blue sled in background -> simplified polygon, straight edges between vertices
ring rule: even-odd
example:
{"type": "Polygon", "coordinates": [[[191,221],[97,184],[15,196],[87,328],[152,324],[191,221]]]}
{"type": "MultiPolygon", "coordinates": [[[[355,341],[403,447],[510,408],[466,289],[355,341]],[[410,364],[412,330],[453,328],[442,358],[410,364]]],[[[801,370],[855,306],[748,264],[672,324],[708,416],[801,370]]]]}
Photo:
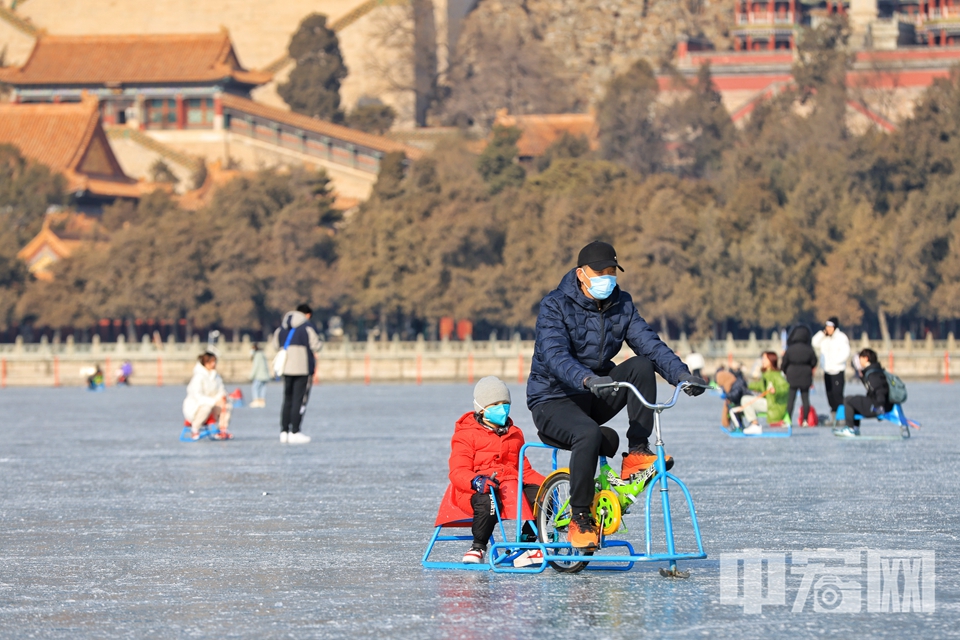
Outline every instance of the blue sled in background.
{"type": "MultiPolygon", "coordinates": [[[[883,422],[890,422],[900,427],[900,436],[885,435],[869,436],[845,436],[838,433],[839,430],[834,430],[834,435],[851,439],[878,440],[910,439],[910,428],[920,429],[921,424],[907,418],[903,410],[902,405],[897,404],[888,412],[875,417],[877,420],[883,422]]],[[[836,414],[836,419],[838,423],[845,421],[845,406],[841,404],[836,414]]],[[[863,416],[858,415],[854,416],[859,420],[863,420],[863,416]]]]}

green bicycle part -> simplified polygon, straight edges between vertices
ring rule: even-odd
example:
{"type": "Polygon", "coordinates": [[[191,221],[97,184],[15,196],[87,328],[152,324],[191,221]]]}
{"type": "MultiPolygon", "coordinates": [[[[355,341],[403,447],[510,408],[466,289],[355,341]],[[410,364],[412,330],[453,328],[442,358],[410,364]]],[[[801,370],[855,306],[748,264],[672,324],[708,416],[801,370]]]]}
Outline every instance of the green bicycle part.
{"type": "Polygon", "coordinates": [[[614,534],[620,529],[622,510],[619,496],[615,492],[608,490],[597,493],[593,502],[593,513],[597,520],[603,533],[605,536],[614,534]]]}

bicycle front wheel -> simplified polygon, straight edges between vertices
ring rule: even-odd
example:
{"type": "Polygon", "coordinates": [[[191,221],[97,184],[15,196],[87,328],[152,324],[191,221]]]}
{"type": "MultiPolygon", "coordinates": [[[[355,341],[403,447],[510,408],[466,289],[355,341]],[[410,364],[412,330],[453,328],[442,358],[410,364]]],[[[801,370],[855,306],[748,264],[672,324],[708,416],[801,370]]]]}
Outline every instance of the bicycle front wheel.
{"type": "MultiPolygon", "coordinates": [[[[572,517],[572,511],[570,505],[570,478],[568,472],[553,473],[545,482],[539,493],[540,497],[537,506],[536,520],[540,541],[546,543],[565,542],[568,528],[572,517]]],[[[574,559],[586,554],[576,549],[565,549],[547,548],[550,555],[568,555],[572,558],[568,561],[549,561],[550,566],[561,573],[575,573],[584,569],[588,563],[574,559]]]]}

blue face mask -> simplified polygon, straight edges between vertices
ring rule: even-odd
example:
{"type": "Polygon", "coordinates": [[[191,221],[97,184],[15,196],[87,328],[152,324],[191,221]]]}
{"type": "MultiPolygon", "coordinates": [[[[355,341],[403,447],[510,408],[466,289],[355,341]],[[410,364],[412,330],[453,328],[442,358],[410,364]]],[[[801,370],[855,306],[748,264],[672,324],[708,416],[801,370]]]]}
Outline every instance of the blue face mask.
{"type": "Polygon", "coordinates": [[[484,409],[483,412],[484,419],[492,424],[502,427],[506,425],[510,410],[510,404],[502,404],[490,406],[484,409]]]}
{"type": "Polygon", "coordinates": [[[610,296],[616,286],[616,276],[605,275],[589,278],[591,286],[588,288],[588,292],[596,299],[600,300],[604,300],[610,296]]]}

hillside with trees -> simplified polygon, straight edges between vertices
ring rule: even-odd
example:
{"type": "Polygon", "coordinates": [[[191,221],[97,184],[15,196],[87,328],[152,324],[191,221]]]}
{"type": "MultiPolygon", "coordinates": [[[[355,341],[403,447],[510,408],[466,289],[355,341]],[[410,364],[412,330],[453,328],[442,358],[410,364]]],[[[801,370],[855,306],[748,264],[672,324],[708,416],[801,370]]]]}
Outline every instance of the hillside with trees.
{"type": "Polygon", "coordinates": [[[107,211],[102,222],[113,232],[110,250],[77,255],[56,265],[54,282],[32,282],[9,260],[13,244],[25,242],[47,203],[64,197],[57,191],[24,186],[56,184],[38,168],[28,168],[11,152],[0,181],[3,212],[32,211],[0,245],[5,326],[26,321],[40,327],[89,326],[101,318],[187,318],[194,327],[270,329],[285,309],[306,298],[318,308],[318,319],[341,314],[349,331],[361,339],[375,324],[406,337],[431,332],[442,315],[473,319],[478,333],[532,329],[540,298],[555,286],[585,242],[600,238],[614,243],[626,270],[619,279],[649,321],[672,334],[721,335],[726,331],[770,330],[835,314],[850,328],[878,334],[955,330],[960,311],[960,219],[956,197],[960,175],[960,68],[928,89],[911,117],[897,131],[854,133],[846,125],[844,28],[837,22],[804,39],[794,74],[796,86],[757,106],[743,130],[734,128],[704,67],[682,101],[662,104],[650,64],[637,62],[610,82],[597,111],[600,148],[592,152],[585,140],[562,136],[536,163],[517,164],[517,131],[498,128],[480,156],[466,140],[451,139],[416,163],[388,154],[372,197],[344,220],[333,210],[324,175],[305,171],[264,172],[229,183],[203,211],[184,212],[162,193],[107,211]]]}

